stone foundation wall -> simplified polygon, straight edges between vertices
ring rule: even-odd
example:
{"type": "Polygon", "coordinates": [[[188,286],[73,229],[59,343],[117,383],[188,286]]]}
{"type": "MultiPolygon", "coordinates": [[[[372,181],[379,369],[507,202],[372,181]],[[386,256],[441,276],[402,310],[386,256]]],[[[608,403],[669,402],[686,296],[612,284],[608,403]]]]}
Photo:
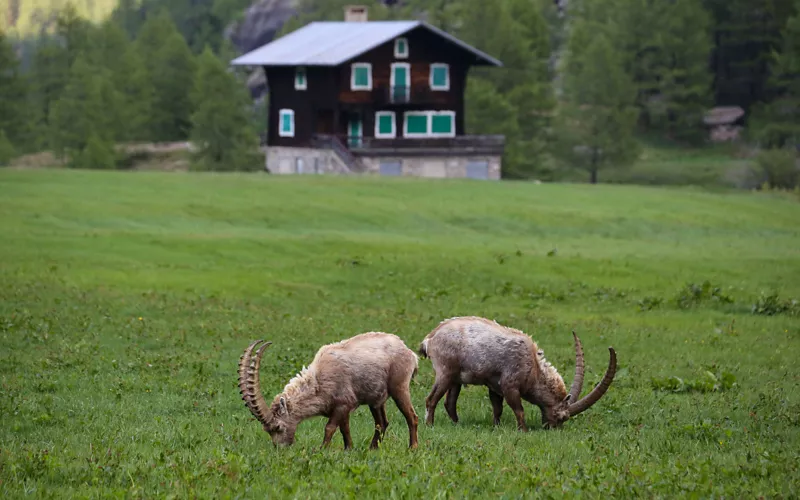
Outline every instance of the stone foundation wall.
{"type": "MultiPolygon", "coordinates": [[[[394,155],[390,156],[360,156],[365,171],[359,175],[408,176],[436,178],[474,178],[496,180],[501,179],[501,156],[483,155],[457,155],[443,156],[394,155]]],[[[273,174],[346,174],[351,173],[335,153],[327,149],[280,147],[267,147],[266,152],[266,169],[273,174]]]]}
{"type": "Polygon", "coordinates": [[[400,156],[362,157],[361,160],[368,173],[380,175],[394,175],[436,178],[483,178],[489,180],[499,180],[501,176],[501,156],[463,156],[400,156]]]}
{"type": "Polygon", "coordinates": [[[325,149],[282,147],[271,146],[266,148],[266,170],[273,174],[336,174],[349,173],[349,171],[333,151],[325,149]]]}

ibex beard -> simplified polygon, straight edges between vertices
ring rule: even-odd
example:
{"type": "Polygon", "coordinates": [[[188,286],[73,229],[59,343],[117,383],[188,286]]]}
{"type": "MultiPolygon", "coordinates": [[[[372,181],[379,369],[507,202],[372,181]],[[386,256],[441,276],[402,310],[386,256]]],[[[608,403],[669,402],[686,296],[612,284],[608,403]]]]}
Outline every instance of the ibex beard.
{"type": "Polygon", "coordinates": [[[522,399],[539,407],[542,415],[542,425],[546,428],[557,428],[570,418],[588,409],[602,397],[608,389],[616,372],[616,352],[609,346],[610,360],[604,378],[589,394],[579,400],[584,378],[584,365],[582,345],[573,331],[576,353],[575,377],[568,393],[560,373],[544,358],[544,354],[529,336],[518,330],[503,326],[494,321],[478,317],[459,317],[443,321],[425,337],[419,348],[420,355],[431,359],[435,375],[434,385],[426,400],[426,425],[433,425],[435,409],[440,399],[446,394],[445,409],[453,422],[458,422],[456,404],[462,385],[482,385],[488,387],[493,411],[493,424],[499,425],[504,399],[516,416],[518,429],[527,431],[522,404],[522,399]]]}
{"type": "Polygon", "coordinates": [[[368,332],[320,348],[311,364],[290,380],[281,393],[274,397],[271,407],[267,405],[260,388],[259,369],[263,354],[271,342],[256,341],[247,347],[240,359],[239,368],[239,388],[246,406],[270,435],[274,445],[293,445],[297,426],[301,421],[316,416],[328,417],[322,445],[327,447],[337,428],[342,432],[345,449],[352,448],[349,420],[350,413],[361,405],[368,405],[375,422],[375,432],[370,448],[377,448],[389,426],[384,405],[390,396],[405,418],[408,426],[410,448],[416,448],[418,419],[410,398],[410,381],[418,369],[418,356],[395,335],[381,332],[368,332]]]}

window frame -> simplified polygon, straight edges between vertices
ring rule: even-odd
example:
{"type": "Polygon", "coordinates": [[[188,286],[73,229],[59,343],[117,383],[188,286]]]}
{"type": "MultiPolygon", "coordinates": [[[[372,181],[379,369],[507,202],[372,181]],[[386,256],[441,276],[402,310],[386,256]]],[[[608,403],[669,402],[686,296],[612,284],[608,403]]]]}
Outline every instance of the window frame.
{"type": "Polygon", "coordinates": [[[375,124],[374,137],[378,139],[385,139],[396,138],[397,136],[396,111],[387,111],[377,111],[375,114],[375,124]],[[383,116],[387,116],[391,117],[392,129],[390,133],[382,133],[380,130],[380,118],[383,116]]]}
{"type": "Polygon", "coordinates": [[[442,111],[407,111],[403,113],[403,137],[412,138],[449,138],[456,137],[456,112],[452,110],[444,110],[442,111]],[[423,134],[415,133],[408,134],[408,122],[406,118],[408,115],[417,116],[422,115],[426,117],[426,133],[423,134]],[[433,116],[449,116],[451,119],[451,131],[447,133],[437,133],[433,132],[433,116]]]}
{"type": "Polygon", "coordinates": [[[403,85],[405,89],[405,102],[409,102],[410,98],[411,74],[411,64],[407,62],[397,62],[391,63],[390,70],[390,98],[393,103],[394,97],[394,90],[396,86],[395,71],[396,66],[405,68],[406,80],[403,85]]]}
{"type": "Polygon", "coordinates": [[[436,111],[430,112],[430,137],[441,138],[445,137],[447,138],[451,138],[456,136],[456,112],[452,110],[446,110],[444,111],[436,111]],[[450,116],[451,120],[451,131],[448,133],[435,133],[433,130],[433,116],[450,116]]]}
{"type": "Polygon", "coordinates": [[[403,114],[403,137],[410,138],[425,138],[430,137],[431,121],[431,112],[427,111],[405,111],[403,114]],[[426,132],[421,134],[419,133],[408,133],[408,116],[424,116],[426,119],[426,132]]]}
{"type": "Polygon", "coordinates": [[[295,68],[294,82],[294,86],[295,90],[307,90],[308,86],[308,79],[307,70],[305,66],[300,66],[295,68]],[[302,75],[302,84],[298,84],[298,76],[302,75]]]}
{"type": "Polygon", "coordinates": [[[394,40],[394,57],[397,59],[407,59],[409,56],[409,48],[408,39],[405,37],[399,37],[394,40]],[[399,52],[398,45],[402,41],[405,48],[405,52],[403,53],[399,52]]]}
{"type": "Polygon", "coordinates": [[[372,69],[371,63],[361,62],[351,63],[351,71],[350,86],[351,90],[362,90],[371,91],[373,86],[372,69]],[[356,70],[360,68],[365,68],[367,71],[367,75],[368,83],[365,85],[356,85],[356,70]]]}
{"type": "Polygon", "coordinates": [[[279,137],[295,137],[295,113],[293,109],[284,108],[279,110],[279,124],[278,129],[279,137]],[[283,124],[283,115],[290,115],[290,131],[284,131],[283,124]]]}
{"type": "Polygon", "coordinates": [[[450,68],[449,64],[445,63],[431,63],[429,70],[429,85],[431,90],[440,91],[450,91],[450,68]],[[445,85],[435,85],[434,80],[434,70],[437,68],[443,68],[445,71],[445,85]]]}

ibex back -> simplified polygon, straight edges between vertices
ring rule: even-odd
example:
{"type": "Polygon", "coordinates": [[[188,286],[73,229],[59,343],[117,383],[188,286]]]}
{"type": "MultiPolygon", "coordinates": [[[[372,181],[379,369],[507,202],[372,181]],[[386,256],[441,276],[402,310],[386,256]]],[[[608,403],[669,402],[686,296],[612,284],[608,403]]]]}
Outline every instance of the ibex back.
{"type": "Polygon", "coordinates": [[[433,425],[436,405],[446,392],[445,408],[452,421],[457,422],[456,402],[462,385],[483,385],[488,387],[495,425],[499,424],[505,400],[514,413],[520,430],[527,430],[521,401],[525,400],[541,408],[543,426],[547,428],[559,427],[568,419],[586,410],[601,398],[612,382],[616,369],[616,353],[610,348],[610,362],[604,378],[585,398],[578,400],[582,388],[584,372],[583,354],[580,341],[573,331],[576,351],[576,372],[569,394],[563,380],[555,367],[545,360],[544,354],[529,336],[518,330],[506,327],[488,319],[476,317],[460,317],[444,321],[425,337],[419,348],[420,355],[431,359],[435,373],[435,382],[426,402],[426,424],[433,425]]]}
{"type": "Polygon", "coordinates": [[[368,405],[375,421],[376,430],[370,448],[377,447],[388,427],[385,403],[390,396],[406,419],[409,431],[411,448],[417,448],[417,416],[411,402],[409,385],[418,368],[418,357],[395,335],[379,332],[369,332],[320,348],[311,364],[292,379],[269,407],[261,392],[258,372],[263,354],[271,342],[264,343],[253,355],[254,348],[264,341],[259,340],[248,346],[239,362],[239,386],[246,406],[270,435],[275,445],[291,445],[294,441],[297,425],[304,419],[320,415],[328,417],[322,446],[327,446],[337,428],[341,430],[345,449],[352,447],[349,423],[349,414],[360,405],[368,405]]]}

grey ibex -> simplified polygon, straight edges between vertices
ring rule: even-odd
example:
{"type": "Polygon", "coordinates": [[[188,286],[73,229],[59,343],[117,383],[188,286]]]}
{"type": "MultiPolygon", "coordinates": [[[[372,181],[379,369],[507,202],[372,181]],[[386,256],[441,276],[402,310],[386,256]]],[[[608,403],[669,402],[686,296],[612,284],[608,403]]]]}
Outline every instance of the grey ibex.
{"type": "Polygon", "coordinates": [[[584,363],[581,343],[573,331],[576,353],[575,377],[568,394],[564,382],[555,367],[545,360],[544,354],[529,336],[518,330],[503,326],[494,321],[478,317],[460,317],[443,321],[424,338],[419,347],[420,354],[431,359],[435,373],[435,382],[426,400],[426,424],[433,425],[434,411],[440,399],[446,392],[445,408],[452,421],[457,422],[456,404],[462,385],[487,385],[492,406],[494,426],[499,423],[505,400],[516,416],[518,429],[527,431],[521,400],[525,400],[539,407],[542,414],[542,423],[545,428],[559,427],[570,418],[586,410],[599,400],[609,388],[616,371],[616,355],[614,349],[609,346],[610,356],[609,366],[602,380],[587,396],[579,400],[584,378],[584,363]]]}
{"type": "Polygon", "coordinates": [[[259,368],[263,354],[271,342],[263,343],[254,354],[254,350],[263,340],[256,341],[247,347],[240,359],[239,368],[239,388],[246,406],[270,435],[275,445],[293,445],[297,425],[304,419],[321,415],[328,418],[324,433],[323,446],[327,446],[338,427],[341,431],[345,449],[352,447],[349,423],[349,414],[361,405],[368,405],[375,421],[375,432],[370,448],[377,448],[388,426],[384,402],[391,397],[406,419],[410,436],[410,448],[416,448],[418,419],[411,402],[409,386],[411,378],[418,372],[418,356],[396,335],[379,332],[368,332],[320,348],[311,364],[292,379],[268,407],[260,389],[259,368]]]}

